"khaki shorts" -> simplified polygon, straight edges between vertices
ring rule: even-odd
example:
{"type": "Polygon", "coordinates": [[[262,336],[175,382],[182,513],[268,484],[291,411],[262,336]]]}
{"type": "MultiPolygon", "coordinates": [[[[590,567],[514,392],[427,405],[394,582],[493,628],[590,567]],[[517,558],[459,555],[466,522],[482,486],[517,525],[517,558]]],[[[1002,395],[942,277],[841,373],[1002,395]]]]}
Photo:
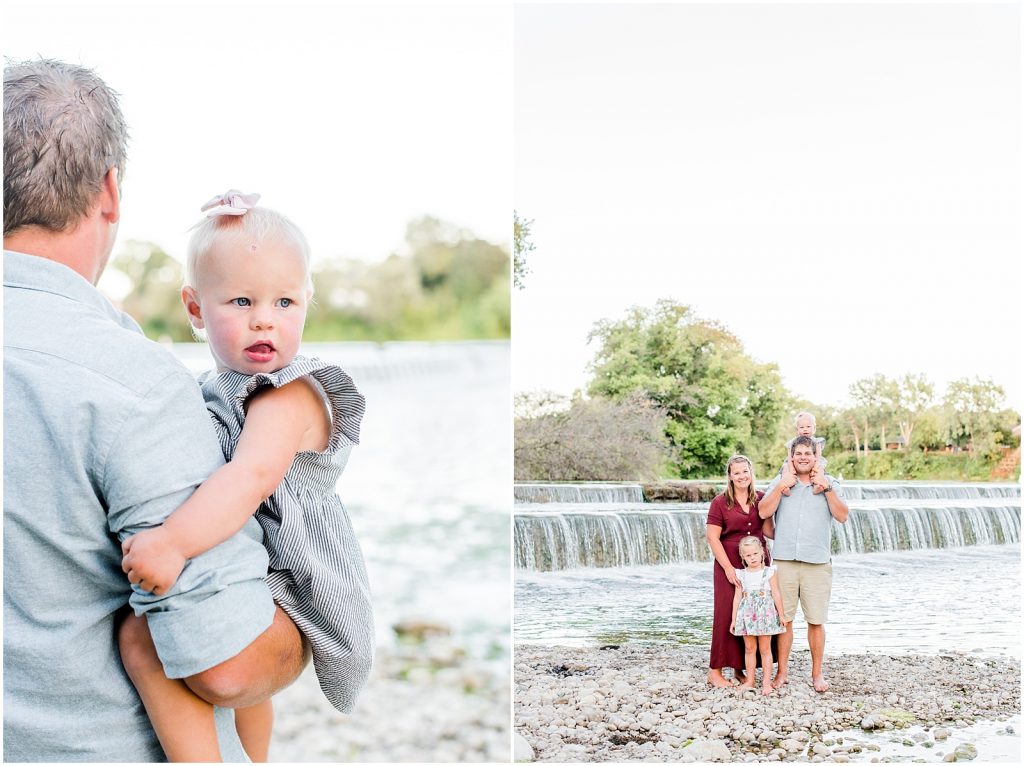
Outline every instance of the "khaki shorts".
{"type": "Polygon", "coordinates": [[[832,583],[832,563],[816,564],[785,560],[773,561],[777,568],[778,581],[785,613],[784,621],[788,623],[795,619],[798,600],[805,620],[808,624],[821,625],[826,623],[832,583]]]}

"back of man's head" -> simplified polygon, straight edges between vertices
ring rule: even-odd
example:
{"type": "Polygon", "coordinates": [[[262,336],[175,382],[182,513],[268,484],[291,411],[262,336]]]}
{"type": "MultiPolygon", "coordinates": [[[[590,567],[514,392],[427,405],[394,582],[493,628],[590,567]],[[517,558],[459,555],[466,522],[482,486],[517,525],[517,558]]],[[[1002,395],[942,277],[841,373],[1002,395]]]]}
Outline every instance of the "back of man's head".
{"type": "Polygon", "coordinates": [[[797,447],[800,446],[805,446],[810,448],[811,452],[815,453],[815,442],[813,437],[802,435],[796,437],[792,442],[790,447],[791,455],[794,455],[797,447]]]}
{"type": "Polygon", "coordinates": [[[3,100],[4,118],[4,237],[27,226],[37,226],[52,232],[62,232],[73,228],[88,211],[108,171],[115,167],[123,177],[128,137],[126,125],[115,93],[90,69],[54,60],[9,61],[4,71],[3,100]]]}

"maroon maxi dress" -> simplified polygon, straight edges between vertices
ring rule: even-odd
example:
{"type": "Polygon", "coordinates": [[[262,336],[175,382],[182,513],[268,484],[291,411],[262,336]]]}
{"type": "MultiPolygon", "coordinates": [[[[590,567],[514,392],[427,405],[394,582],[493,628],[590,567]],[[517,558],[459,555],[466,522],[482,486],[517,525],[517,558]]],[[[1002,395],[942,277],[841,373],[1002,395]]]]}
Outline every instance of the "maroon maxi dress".
{"type": "MultiPolygon", "coordinates": [[[[735,586],[730,583],[722,566],[714,560],[714,607],[712,636],[709,667],[713,669],[732,668],[742,670],[745,666],[743,638],[730,633],[735,586]]],[[[727,499],[724,493],[715,497],[709,509],[707,524],[720,526],[722,530],[720,540],[733,568],[742,569],[743,563],[738,551],[740,539],[752,534],[760,539],[765,548],[765,566],[770,565],[770,556],[762,530],[763,520],[758,516],[757,505],[765,493],[756,491],[754,502],[746,512],[739,503],[727,508],[727,499]]],[[[773,636],[772,648],[773,660],[777,661],[777,639],[773,636]]],[[[757,656],[757,667],[761,667],[761,658],[757,656]]]]}

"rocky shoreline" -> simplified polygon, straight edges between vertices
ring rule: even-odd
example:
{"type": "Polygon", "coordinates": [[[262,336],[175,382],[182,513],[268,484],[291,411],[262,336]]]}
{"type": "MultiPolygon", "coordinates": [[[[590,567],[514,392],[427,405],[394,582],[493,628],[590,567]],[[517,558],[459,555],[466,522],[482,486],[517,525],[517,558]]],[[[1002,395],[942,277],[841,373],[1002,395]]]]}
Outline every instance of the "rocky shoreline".
{"type": "MultiPolygon", "coordinates": [[[[952,746],[949,735],[978,721],[1004,721],[1020,712],[1020,661],[1015,658],[984,659],[960,654],[897,656],[874,654],[826,657],[826,674],[833,688],[820,695],[809,686],[809,652],[793,650],[789,685],[768,696],[735,688],[711,688],[706,682],[708,649],[695,646],[589,648],[520,646],[514,651],[516,760],[571,762],[608,761],[781,761],[840,762],[906,760],[881,756],[884,747],[901,740],[928,748],[930,761],[985,759],[985,753],[964,744],[952,746]]],[[[999,733],[1017,735],[1009,725],[999,733]]]]}
{"type": "Polygon", "coordinates": [[[444,634],[427,634],[378,648],[371,678],[351,715],[340,714],[329,705],[319,688],[311,665],[293,685],[274,697],[275,721],[269,759],[273,762],[508,762],[510,756],[509,705],[510,695],[507,660],[487,661],[469,657],[464,649],[444,634]]]}

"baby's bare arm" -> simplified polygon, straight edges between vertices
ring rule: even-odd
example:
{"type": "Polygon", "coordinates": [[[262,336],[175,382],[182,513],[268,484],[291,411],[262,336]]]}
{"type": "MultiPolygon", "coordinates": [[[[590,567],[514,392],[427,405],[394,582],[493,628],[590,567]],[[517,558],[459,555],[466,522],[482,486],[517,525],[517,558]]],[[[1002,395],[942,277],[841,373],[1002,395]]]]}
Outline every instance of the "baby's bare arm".
{"type": "Polygon", "coordinates": [[[269,388],[251,398],[242,433],[233,459],[213,474],[160,526],[145,530],[125,540],[122,546],[124,557],[122,567],[131,582],[160,595],[173,585],[187,560],[212,548],[238,532],[264,499],[273,493],[290,467],[296,453],[304,447],[309,431],[321,431],[324,409],[319,395],[307,381],[299,380],[277,389],[269,388]]]}

